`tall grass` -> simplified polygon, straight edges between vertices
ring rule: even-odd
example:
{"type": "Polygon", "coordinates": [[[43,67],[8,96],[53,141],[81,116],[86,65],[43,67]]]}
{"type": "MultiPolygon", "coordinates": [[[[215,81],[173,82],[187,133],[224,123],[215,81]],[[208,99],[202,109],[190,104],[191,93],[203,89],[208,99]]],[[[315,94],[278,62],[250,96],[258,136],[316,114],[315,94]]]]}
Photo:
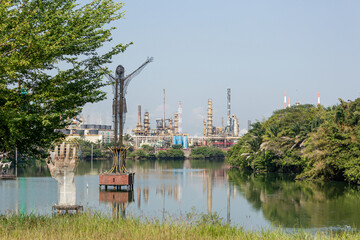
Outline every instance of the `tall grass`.
{"type": "Polygon", "coordinates": [[[280,230],[254,231],[246,231],[241,228],[234,227],[218,222],[200,221],[189,224],[187,223],[175,223],[169,222],[161,223],[157,221],[142,221],[132,218],[123,219],[123,218],[116,219],[98,214],[90,213],[83,213],[85,214],[73,215],[41,216],[33,215],[4,215],[0,216],[0,239],[271,239],[275,240],[292,239],[360,239],[360,234],[355,232],[327,233],[322,233],[312,234],[303,232],[299,232],[292,234],[284,232],[280,230]]]}

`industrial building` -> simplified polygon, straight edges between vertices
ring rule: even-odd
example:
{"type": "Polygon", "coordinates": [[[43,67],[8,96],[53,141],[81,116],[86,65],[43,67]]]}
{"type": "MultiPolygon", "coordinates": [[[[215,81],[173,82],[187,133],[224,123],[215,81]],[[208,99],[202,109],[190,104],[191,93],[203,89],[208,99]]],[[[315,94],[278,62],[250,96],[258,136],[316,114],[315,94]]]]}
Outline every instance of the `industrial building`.
{"type": "Polygon", "coordinates": [[[162,118],[156,119],[156,125],[155,129],[151,129],[150,124],[150,116],[149,112],[144,112],[144,119],[142,124],[141,117],[141,105],[138,106],[138,122],[135,129],[131,130],[134,134],[133,138],[135,143],[135,148],[139,147],[143,144],[151,145],[160,148],[167,148],[174,144],[181,144],[184,148],[188,148],[188,135],[183,133],[182,132],[182,105],[179,101],[177,113],[174,113],[172,117],[166,118],[165,111],[165,89],[163,89],[163,114],[162,118]]]}
{"type": "Polygon", "coordinates": [[[165,117],[165,90],[163,90],[163,114],[162,118],[156,119],[156,125],[155,129],[150,129],[150,116],[149,112],[145,112],[143,122],[141,118],[141,105],[138,106],[138,122],[135,129],[131,130],[134,134],[133,138],[136,148],[141,147],[142,144],[151,145],[158,148],[167,148],[174,144],[181,144],[185,149],[189,146],[198,146],[209,145],[224,148],[230,147],[237,142],[240,133],[239,128],[240,128],[238,119],[235,114],[231,114],[231,89],[227,88],[227,117],[226,126],[216,127],[213,123],[213,113],[212,100],[208,99],[207,118],[203,123],[203,137],[190,137],[182,132],[182,104],[179,102],[177,113],[174,113],[172,117],[168,118],[165,117]]]}
{"type": "Polygon", "coordinates": [[[216,127],[213,124],[213,113],[212,100],[210,99],[208,100],[207,115],[207,120],[203,122],[203,135],[206,137],[237,137],[239,136],[240,128],[238,119],[235,114],[231,114],[231,90],[229,87],[227,90],[227,122],[226,126],[216,127]]]}
{"type": "Polygon", "coordinates": [[[231,114],[231,90],[229,87],[227,90],[227,117],[226,126],[217,127],[213,125],[213,106],[212,99],[208,99],[207,110],[207,119],[203,121],[203,134],[204,138],[203,138],[205,142],[203,144],[221,147],[226,148],[236,143],[239,137],[240,129],[238,118],[233,114],[231,114]]]}
{"type": "Polygon", "coordinates": [[[113,141],[114,135],[114,131],[112,130],[110,125],[87,124],[82,124],[81,122],[79,123],[70,125],[68,128],[60,130],[60,132],[64,133],[66,136],[66,138],[81,138],[88,141],[95,143],[99,141],[102,143],[109,143],[113,141]]]}

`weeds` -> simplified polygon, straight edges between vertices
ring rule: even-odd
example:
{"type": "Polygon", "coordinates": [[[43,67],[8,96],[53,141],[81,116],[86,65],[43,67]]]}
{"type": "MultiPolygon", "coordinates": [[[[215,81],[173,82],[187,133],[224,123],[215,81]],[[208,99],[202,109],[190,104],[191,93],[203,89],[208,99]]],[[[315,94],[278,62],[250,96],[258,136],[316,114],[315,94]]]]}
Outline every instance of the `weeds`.
{"type": "Polygon", "coordinates": [[[352,231],[337,233],[320,233],[312,234],[304,232],[288,233],[284,232],[279,229],[259,231],[246,231],[241,228],[231,226],[227,224],[216,214],[204,214],[193,211],[187,215],[187,222],[180,223],[152,221],[145,221],[133,218],[113,218],[96,213],[87,212],[83,214],[75,215],[38,216],[33,214],[27,215],[0,215],[0,239],[272,239],[276,240],[291,239],[360,239],[360,234],[352,231]]]}

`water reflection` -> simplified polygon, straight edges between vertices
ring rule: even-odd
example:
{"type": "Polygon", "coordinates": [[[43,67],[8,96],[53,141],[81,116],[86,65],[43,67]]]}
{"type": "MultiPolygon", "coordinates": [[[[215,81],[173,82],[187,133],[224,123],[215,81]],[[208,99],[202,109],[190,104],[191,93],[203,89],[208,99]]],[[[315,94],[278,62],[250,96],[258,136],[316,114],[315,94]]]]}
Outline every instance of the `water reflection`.
{"type": "Polygon", "coordinates": [[[355,228],[360,227],[360,195],[358,187],[340,183],[316,183],[294,182],[291,178],[284,176],[275,176],[247,175],[233,169],[227,172],[224,162],[198,160],[194,161],[128,161],[127,167],[132,171],[136,172],[134,191],[129,193],[115,192],[106,193],[100,192],[97,173],[112,166],[112,160],[107,161],[94,161],[92,170],[90,162],[80,161],[74,171],[60,167],[52,175],[58,182],[58,200],[56,192],[56,182],[49,178],[50,174],[48,170],[43,169],[43,177],[23,177],[34,173],[39,174],[39,166],[35,167],[36,171],[30,168],[28,173],[24,173],[17,181],[0,181],[0,213],[5,213],[8,209],[21,212],[51,213],[51,205],[55,202],[72,204],[77,202],[88,209],[119,217],[127,215],[157,219],[180,218],[195,209],[201,213],[217,213],[225,222],[242,226],[246,229],[258,229],[282,226],[287,228],[300,227],[317,229],[349,226],[355,228]],[[74,198],[67,197],[65,192],[76,192],[71,194],[74,198]],[[123,198],[122,194],[128,195],[123,198]],[[75,181],[76,189],[73,184],[75,181]]]}
{"type": "Polygon", "coordinates": [[[99,202],[102,203],[106,203],[111,205],[112,209],[112,214],[114,218],[118,218],[120,217],[125,218],[126,216],[126,208],[128,204],[134,202],[134,192],[132,191],[117,191],[113,190],[115,191],[99,191],[99,202]]]}
{"type": "Polygon", "coordinates": [[[291,180],[288,176],[276,176],[272,175],[264,176],[248,175],[235,171],[230,171],[229,174],[230,179],[239,189],[241,193],[252,205],[256,209],[262,211],[265,217],[275,226],[281,226],[291,228],[297,227],[308,228],[347,228],[351,227],[355,228],[360,226],[360,220],[359,216],[360,208],[360,193],[357,186],[352,186],[341,183],[296,182],[291,180]]]}

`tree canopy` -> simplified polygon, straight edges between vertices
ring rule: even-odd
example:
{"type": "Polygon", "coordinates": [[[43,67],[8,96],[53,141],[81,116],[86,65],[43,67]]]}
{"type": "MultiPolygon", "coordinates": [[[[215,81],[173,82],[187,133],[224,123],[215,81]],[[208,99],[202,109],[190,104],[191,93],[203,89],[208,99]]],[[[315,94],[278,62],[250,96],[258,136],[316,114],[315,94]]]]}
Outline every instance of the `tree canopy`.
{"type": "Polygon", "coordinates": [[[53,130],[63,128],[68,125],[73,117],[78,115],[86,103],[93,103],[104,99],[106,94],[99,89],[106,84],[101,80],[106,69],[103,65],[109,63],[114,55],[124,51],[129,44],[116,43],[110,51],[105,51],[102,47],[112,41],[111,32],[114,28],[108,24],[123,17],[124,13],[121,9],[124,3],[117,3],[112,0],[93,0],[87,4],[77,4],[75,0],[2,0],[0,6],[0,153],[12,153],[16,147],[20,153],[30,156],[37,156],[50,145],[53,140],[60,138],[61,134],[53,130]]]}
{"type": "Polygon", "coordinates": [[[228,152],[228,161],[234,166],[244,169],[260,172],[289,172],[298,174],[297,179],[304,179],[343,180],[360,184],[360,98],[353,101],[347,102],[340,99],[340,105],[324,108],[321,106],[316,107],[311,105],[302,105],[275,111],[273,115],[267,120],[262,123],[258,122],[252,125],[253,128],[244,136],[239,140],[238,144],[231,148],[228,152]]]}

